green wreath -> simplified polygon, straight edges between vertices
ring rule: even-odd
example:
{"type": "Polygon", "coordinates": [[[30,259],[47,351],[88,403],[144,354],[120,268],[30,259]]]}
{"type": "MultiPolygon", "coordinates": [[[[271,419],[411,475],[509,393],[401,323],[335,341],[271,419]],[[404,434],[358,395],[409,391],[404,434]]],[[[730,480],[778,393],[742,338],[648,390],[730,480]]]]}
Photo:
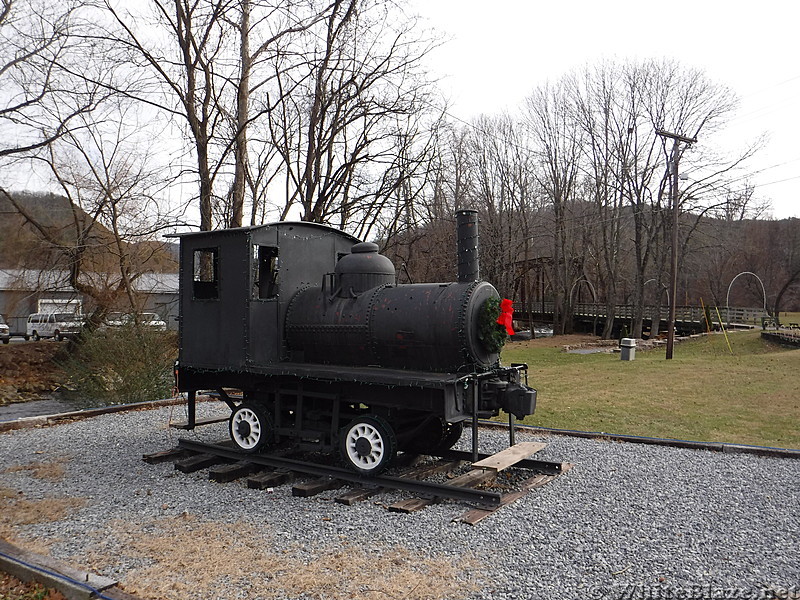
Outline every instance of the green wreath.
{"type": "Polygon", "coordinates": [[[500,308],[501,299],[498,297],[491,297],[486,300],[480,310],[478,317],[478,338],[487,350],[491,353],[496,353],[500,351],[506,342],[508,335],[503,327],[497,323],[501,311],[500,308]]]}

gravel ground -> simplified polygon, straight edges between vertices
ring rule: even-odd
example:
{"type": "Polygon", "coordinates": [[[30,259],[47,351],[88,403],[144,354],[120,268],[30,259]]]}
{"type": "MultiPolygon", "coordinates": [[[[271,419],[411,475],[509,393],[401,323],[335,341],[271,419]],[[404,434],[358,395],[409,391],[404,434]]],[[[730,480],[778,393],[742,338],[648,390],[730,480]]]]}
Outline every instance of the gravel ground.
{"type": "MultiPolygon", "coordinates": [[[[165,584],[149,597],[236,598],[436,597],[475,598],[722,598],[769,597],[758,590],[797,590],[800,579],[800,461],[551,436],[518,434],[518,441],[547,441],[541,459],[574,462],[573,470],[473,527],[452,522],[466,507],[449,501],[410,515],[390,513],[384,507],[405,495],[390,492],[348,508],[331,501],[336,491],[309,499],[292,498],[290,485],[269,492],[248,490],[243,482],[218,484],[208,481],[206,473],[177,474],[170,463],[152,466],[141,462],[141,455],[172,447],[179,436],[215,441],[227,436],[225,423],[180,433],[166,427],[169,419],[183,420],[182,406],[103,416],[53,427],[0,434],[0,486],[31,502],[46,498],[85,498],[85,504],[60,520],[12,524],[13,535],[21,545],[45,544],[53,556],[122,580],[129,590],[143,592],[142,579],[158,577],[165,584]],[[342,595],[311,580],[281,584],[288,571],[309,576],[337,571],[344,579],[352,579],[351,566],[366,583],[342,595]],[[209,588],[170,580],[204,559],[215,564],[202,566],[211,583],[209,588]],[[154,542],[158,538],[179,547],[187,535],[197,546],[183,563],[154,542]],[[34,463],[63,464],[64,476],[14,468],[34,463]],[[398,578],[370,597],[380,578],[402,563],[398,578]],[[456,587],[434,587],[435,581],[455,578],[461,580],[456,587]],[[413,573],[420,578],[413,588],[397,590],[413,573]],[[281,555],[294,562],[278,565],[281,555]]],[[[480,431],[482,451],[497,451],[508,442],[504,432],[480,431]]],[[[200,404],[200,413],[215,412],[221,404],[200,404]]],[[[333,578],[324,585],[344,585],[333,578]]],[[[466,447],[469,429],[460,443],[466,447]]]]}

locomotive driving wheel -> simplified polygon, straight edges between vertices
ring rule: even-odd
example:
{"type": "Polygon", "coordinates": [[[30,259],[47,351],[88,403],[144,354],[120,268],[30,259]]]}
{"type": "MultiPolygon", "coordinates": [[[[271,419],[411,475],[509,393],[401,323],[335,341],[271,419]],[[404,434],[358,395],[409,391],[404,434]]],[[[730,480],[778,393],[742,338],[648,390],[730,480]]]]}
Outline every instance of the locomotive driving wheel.
{"type": "Polygon", "coordinates": [[[246,452],[257,452],[272,441],[273,431],[273,426],[271,418],[263,408],[255,404],[249,403],[243,403],[237,407],[230,417],[229,424],[230,437],[237,447],[246,452]]]}
{"type": "Polygon", "coordinates": [[[397,442],[394,432],[391,427],[383,418],[376,416],[363,416],[355,419],[343,429],[340,438],[340,452],[346,464],[352,469],[359,473],[366,475],[376,475],[388,468],[396,456],[397,450],[397,442]]]}

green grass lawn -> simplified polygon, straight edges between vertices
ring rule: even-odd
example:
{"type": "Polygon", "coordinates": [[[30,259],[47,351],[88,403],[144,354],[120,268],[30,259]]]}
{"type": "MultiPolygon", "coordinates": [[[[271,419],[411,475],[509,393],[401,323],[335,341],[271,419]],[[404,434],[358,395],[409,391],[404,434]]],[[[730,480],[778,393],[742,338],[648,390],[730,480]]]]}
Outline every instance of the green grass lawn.
{"type": "Polygon", "coordinates": [[[697,440],[800,448],[800,350],[787,349],[763,342],[758,331],[729,333],[733,354],[729,352],[724,336],[714,335],[676,343],[673,360],[665,361],[665,349],[637,351],[635,361],[621,361],[619,354],[566,354],[559,348],[527,346],[525,342],[508,344],[502,355],[503,363],[522,362],[529,364],[529,384],[538,390],[537,414],[525,419],[526,424],[548,427],[697,440]]]}

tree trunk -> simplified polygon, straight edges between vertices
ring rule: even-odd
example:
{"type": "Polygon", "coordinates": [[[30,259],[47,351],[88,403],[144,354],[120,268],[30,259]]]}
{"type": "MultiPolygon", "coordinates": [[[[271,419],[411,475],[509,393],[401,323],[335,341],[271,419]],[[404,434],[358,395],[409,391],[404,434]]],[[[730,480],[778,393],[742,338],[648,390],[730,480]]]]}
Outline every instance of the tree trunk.
{"type": "Polygon", "coordinates": [[[249,114],[249,94],[251,63],[249,43],[250,16],[251,0],[241,0],[240,45],[240,54],[241,68],[237,96],[237,129],[235,141],[235,167],[232,197],[231,213],[229,227],[241,227],[243,222],[244,202],[248,161],[247,148],[247,129],[249,114]]]}

